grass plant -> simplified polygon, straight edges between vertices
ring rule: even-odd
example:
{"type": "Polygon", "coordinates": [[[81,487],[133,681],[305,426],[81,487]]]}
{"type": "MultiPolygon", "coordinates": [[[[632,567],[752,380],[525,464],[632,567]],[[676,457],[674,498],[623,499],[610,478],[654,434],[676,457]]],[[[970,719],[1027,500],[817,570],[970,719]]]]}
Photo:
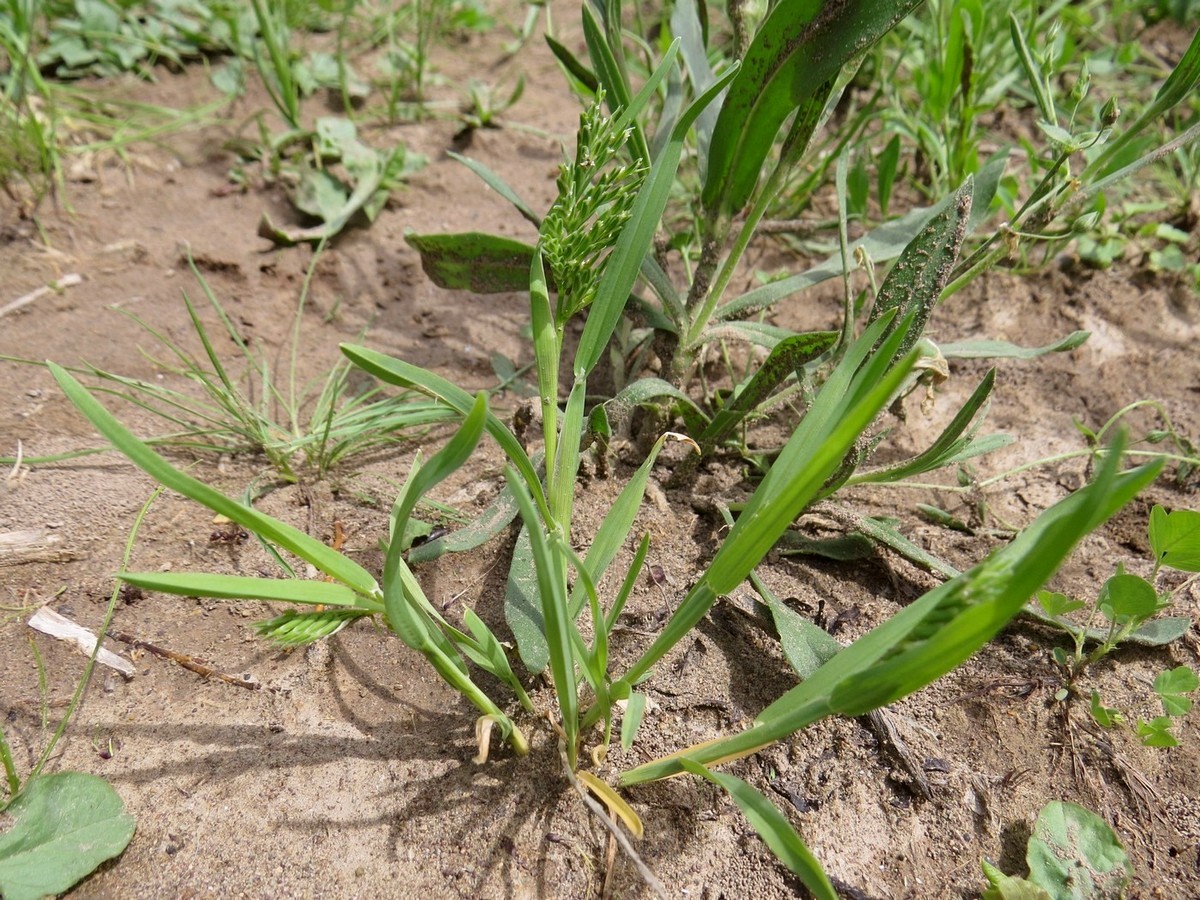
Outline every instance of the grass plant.
{"type": "MultiPolygon", "coordinates": [[[[317,248],[301,289],[284,367],[273,364],[264,349],[248,344],[194,263],[188,262],[222,334],[239,350],[243,372],[233,373],[217,352],[214,337],[186,292],[182,298],[202,354],[197,356],[155,326],[131,313],[123,313],[155,341],[161,356],[148,356],[159,368],[198,387],[200,396],[157,381],[133,378],[84,364],[70,370],[96,380],[96,392],[116,397],[151,414],[169,430],[149,441],[156,446],[194,453],[262,455],[283,481],[294,482],[307,478],[322,478],[351,458],[394,445],[452,416],[451,412],[413,392],[389,393],[377,385],[355,390],[349,362],[339,363],[315,384],[299,382],[303,338],[302,329],[311,278],[323,248],[317,248]]],[[[35,464],[64,458],[29,457],[25,462],[35,464]]],[[[4,356],[0,360],[39,365],[36,361],[4,356]]]]}
{"type": "MultiPolygon", "coordinates": [[[[774,4],[756,21],[734,4],[730,44],[722,44],[695,4],[681,0],[663,17],[664,39],[654,47],[626,30],[619,3],[583,5],[586,64],[558,43],[551,46],[587,100],[573,152],[562,165],[556,203],[541,217],[477,162],[474,167],[540,229],[535,246],[487,236],[412,236],[429,269],[445,286],[527,291],[542,435],[535,455],[487,403],[436,374],[362,346],[342,347],[348,361],[381,381],[421,393],[459,429],[429,460],[416,458],[391,507],[380,575],[289,525],[236,502],[179,470],[134,436],[63,367],[49,366],[65,393],[112,445],[163,485],[210,508],[327,576],[328,581],[173,572],[121,572],[129,584],[180,595],[276,601],[298,608],[259,626],[266,637],[292,644],[322,639],[361,617],[378,617],[477,710],[478,762],[487,759],[494,731],[520,756],[530,751],[529,730],[549,721],[569,782],[588,785],[636,834],[641,824],[629,804],[596,773],[610,749],[621,704],[621,744],[635,741],[650,680],[718,600],[747,579],[801,512],[853,480],[887,483],[956,464],[997,444],[976,434],[994,382],[989,373],[931,447],[894,465],[867,467],[881,415],[954,355],[1021,356],[1079,345],[1077,334],[1044,348],[935,346],[923,330],[938,299],[996,261],[1006,237],[1068,221],[1106,188],[1193,140],[1194,126],[1165,144],[1144,141],[1148,128],[1186,99],[1200,77],[1200,46],[1196,43],[1132,126],[1117,132],[1112,108],[1084,128],[1058,110],[1019,20],[1008,30],[1008,43],[1047,123],[1048,164],[1010,224],[959,262],[966,235],[1000,190],[1003,158],[970,176],[974,147],[968,133],[948,152],[938,202],[851,242],[849,211],[870,205],[861,172],[846,151],[833,161],[839,251],[814,268],[738,295],[733,288],[746,254],[781,191],[809,161],[815,134],[832,117],[858,61],[914,9],[916,1],[774,4]],[[609,571],[631,533],[657,456],[671,438],[710,454],[733,444],[749,417],[783,395],[803,412],[785,444],[757,460],[762,476],[716,552],[657,635],[644,645],[619,645],[615,627],[646,560],[648,534],[624,571],[609,571]],[[518,674],[498,630],[469,608],[454,622],[427,597],[410,557],[413,512],[426,494],[466,463],[486,435],[504,453],[507,490],[520,521],[504,606],[524,673],[518,674]],[[672,403],[689,436],[656,426],[647,454],[580,552],[577,478],[588,432],[605,439],[623,426],[633,406],[672,403]],[[843,315],[829,330],[795,335],[761,320],[773,304],[814,283],[841,276],[845,283],[843,315]],[[736,342],[765,351],[722,397],[695,384],[709,349],[736,342]],[[601,362],[610,359],[615,336],[621,393],[602,405],[591,400],[601,362]],[[875,262],[896,260],[884,279],[862,293],[849,289],[854,259],[873,275],[875,262]],[[556,702],[538,710],[525,685],[547,671],[556,702]],[[695,196],[683,214],[668,210],[681,185],[695,196]],[[476,680],[477,669],[499,681],[503,698],[476,680]],[[662,364],[659,377],[643,371],[651,354],[662,364]],[[666,214],[673,234],[655,243],[666,214]],[[578,343],[567,339],[581,319],[578,343]]],[[[1158,475],[1162,460],[1123,472],[1128,448],[1120,435],[1099,458],[1094,481],[1045,512],[1002,550],[934,589],[816,668],[740,731],[621,772],[622,787],[689,772],[719,784],[814,895],[833,898],[833,887],[786,819],[747,783],[711,768],[769,746],[830,715],[860,716],[919,690],[969,657],[1025,608],[1078,542],[1158,475]]],[[[984,26],[954,13],[940,47],[980,40],[984,26]]],[[[900,165],[896,149],[875,197],[887,206],[900,165]]],[[[290,115],[279,77],[281,113],[290,115]]]]}
{"type": "MultiPolygon", "coordinates": [[[[798,102],[808,131],[827,102],[838,67],[903,15],[905,6],[859,18],[860,8],[820,19],[810,39],[841,50],[841,60],[809,72],[815,47],[778,39],[811,24],[783,4],[765,22],[742,67],[730,66],[677,111],[667,111],[655,137],[640,125],[642,112],[661,86],[676,83],[682,41],[674,41],[639,91],[628,89],[607,37],[618,24],[584,16],[602,89],[581,120],[575,155],[564,164],[557,203],[540,222],[541,239],[525,259],[542,430],[540,462],[489,408],[485,394],[472,395],[433,373],[361,346],[342,348],[354,364],[382,381],[422,392],[462,422],[455,436],[427,461],[416,459],[391,509],[381,581],[350,559],[282,522],[225,497],[175,468],[134,437],[64,369],[50,368],[68,396],[112,444],[162,484],[209,507],[330,577],[327,582],[189,573],[122,572],[127,583],[181,595],[282,601],[302,608],[263,625],[264,634],[292,642],[319,639],[359,617],[378,616],[478,710],[479,761],[486,758],[494,730],[520,755],[528,751],[534,705],[494,629],[469,609],[453,623],[430,601],[404,554],[413,509],[426,493],[467,461],[485,434],[497,443],[508,464],[505,476],[521,520],[506,600],[507,621],[526,672],[548,671],[557,702],[547,713],[569,774],[606,758],[619,701],[627,701],[622,742],[634,740],[645,697],[638,688],[698,624],[715,601],[745,580],[802,510],[843,484],[871,447],[870,429],[880,413],[914,384],[914,371],[931,351],[920,341],[924,323],[954,264],[970,209],[969,183],[918,229],[868,308],[849,310],[840,330],[798,345],[784,371],[820,360],[803,417],[762,478],[714,557],[650,645],[613,652],[614,627],[645,561],[648,535],[610,597],[600,591],[618,550],[630,534],[657,454],[672,434],[660,435],[581,554],[574,549],[577,476],[586,431],[588,383],[604,357],[639,276],[660,287],[650,250],[675,183],[686,138],[724,95],[709,147],[705,204],[718,218],[720,244],[734,229],[735,214],[753,195],[764,157],[760,146],[718,135],[773,134],[798,102]],[[511,690],[511,701],[497,701],[470,674],[474,665],[511,690]],[[565,340],[570,323],[586,311],[582,334],[572,353],[565,340]],[[792,77],[800,77],[810,96],[789,94],[792,77]],[[767,46],[786,47],[781,59],[771,59],[767,46]]],[[[832,897],[831,885],[790,827],[740,782],[707,771],[708,766],[756,751],[830,714],[859,715],[917,690],[967,658],[1019,612],[1080,539],[1156,476],[1155,465],[1122,474],[1120,444],[1101,464],[1094,483],[1049,510],[1004,550],[936,589],[837,655],[761,713],[751,729],[624,772],[619,780],[627,786],[689,770],[722,783],[814,894],[832,897]]],[[[985,383],[941,441],[907,465],[910,472],[942,464],[970,446],[969,427],[991,386],[985,383]]],[[[618,793],[600,788],[603,799],[629,823],[638,819],[618,793]]],[[[678,307],[677,335],[709,316],[678,307]]],[[[582,770],[579,780],[602,784],[596,775],[582,770]]]]}

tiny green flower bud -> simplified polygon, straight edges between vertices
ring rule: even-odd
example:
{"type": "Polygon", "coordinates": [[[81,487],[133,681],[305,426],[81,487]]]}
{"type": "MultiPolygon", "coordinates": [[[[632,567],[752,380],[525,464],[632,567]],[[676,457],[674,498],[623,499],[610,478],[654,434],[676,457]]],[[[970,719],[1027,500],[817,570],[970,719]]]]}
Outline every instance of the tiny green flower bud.
{"type": "Polygon", "coordinates": [[[1104,128],[1112,127],[1119,117],[1120,113],[1119,105],[1116,97],[1114,96],[1107,101],[1103,107],[1101,113],[1101,121],[1104,128]]]}

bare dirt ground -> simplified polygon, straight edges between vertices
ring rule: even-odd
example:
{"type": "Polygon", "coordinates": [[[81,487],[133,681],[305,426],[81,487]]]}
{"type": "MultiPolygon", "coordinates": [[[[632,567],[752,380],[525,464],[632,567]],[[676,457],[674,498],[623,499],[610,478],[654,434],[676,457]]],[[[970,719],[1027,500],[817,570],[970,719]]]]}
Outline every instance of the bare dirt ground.
{"type": "MultiPolygon", "coordinates": [[[[475,766],[474,712],[398,640],[364,620],[309,651],[279,652],[254,637],[250,624],[271,614],[264,605],[128,595],[117,610],[114,629],[194,657],[262,688],[235,687],[110,640],[137,668],[131,680],[101,669],[52,767],[85,770],[109,779],[138,820],[128,851],[77,887],[74,897],[631,897],[644,895],[639,877],[562,779],[553,742],[536,722],[532,757],[518,760],[502,749],[475,766]]],[[[930,787],[925,798],[893,749],[861,720],[831,720],[732,767],[783,807],[848,897],[975,897],[982,888],[981,856],[1019,872],[1032,820],[1048,800],[1073,800],[1101,813],[1123,839],[1136,865],[1135,897],[1200,897],[1200,745],[1195,711],[1180,725],[1178,749],[1147,750],[1127,731],[1097,732],[1082,704],[1055,704],[1054,634],[1018,622],[960,670],[892,709],[897,730],[930,787]]],[[[229,192],[225,144],[255,101],[244,101],[225,124],[147,151],[129,167],[107,157],[91,160],[94,181],[71,185],[72,212],[40,210],[41,233],[9,207],[0,208],[0,304],[72,272],[84,282],[0,319],[0,353],[94,365],[134,377],[171,379],[138,351],[152,343],[115,310],[129,310],[194,348],[179,291],[200,296],[180,248],[186,243],[239,328],[271,349],[284,345],[311,249],[275,249],[253,235],[262,210],[285,222],[292,215],[276,191],[229,192]]],[[[982,476],[1083,445],[1071,418],[1096,426],[1131,400],[1161,399],[1184,434],[1200,435],[1200,306],[1195,296],[1127,270],[1097,273],[1062,266],[1028,280],[996,272],[947,302],[932,325],[937,339],[989,337],[1043,345],[1079,327],[1094,334],[1077,352],[1002,366],[990,424],[1020,440],[979,465],[982,476]]],[[[527,363],[523,297],[450,294],[429,285],[402,233],[477,230],[532,236],[528,225],[448,156],[458,123],[434,119],[389,133],[430,160],[371,228],[347,232],[319,264],[304,329],[303,375],[318,378],[336,358],[336,345],[371,327],[364,342],[440,372],[473,391],[496,384],[487,357],[495,350],[527,363]]],[[[80,654],[25,627],[32,609],[46,604],[92,629],[99,627],[130,526],[153,484],[120,457],[110,454],[33,468],[0,487],[0,532],[44,528],[59,540],[47,558],[0,568],[0,707],[20,766],[30,765],[84,667],[80,654]]],[[[606,773],[737,727],[796,681],[774,642],[732,603],[721,603],[648,684],[654,707],[633,750],[611,757],[606,773]]],[[[690,779],[628,791],[648,830],[638,850],[675,897],[789,897],[802,891],[722,794],[690,779]]],[[[532,127],[477,131],[467,151],[504,176],[537,209],[551,202],[561,142],[573,135],[578,108],[539,45],[503,61],[499,37],[474,39],[440,59],[448,98],[469,73],[510,80],[523,71],[530,85],[510,119],[532,127]]],[[[638,585],[617,655],[634,653],[714,550],[721,525],[703,498],[741,494],[739,468],[721,463],[646,503],[638,526],[653,533],[652,560],[665,577],[638,585]]],[[[931,577],[883,553],[853,564],[771,558],[762,575],[778,594],[850,641],[934,584],[931,577]]],[[[391,495],[418,446],[413,442],[391,455],[345,466],[324,482],[278,487],[260,506],[327,540],[342,522],[354,557],[377,568],[391,495]]],[[[264,574],[272,568],[255,543],[215,539],[211,513],[170,493],[157,500],[139,537],[131,568],[264,574]]],[[[0,454],[53,455],[99,442],[42,368],[0,364],[0,454]]],[[[1152,503],[1194,508],[1195,494],[1163,481],[1080,548],[1055,587],[1090,598],[1119,561],[1147,573],[1146,519],[1152,503]]],[[[899,515],[909,536],[961,567],[984,556],[1002,538],[937,529],[912,515],[914,502],[934,502],[971,521],[972,508],[949,492],[855,490],[840,499],[861,511],[899,515]]],[[[451,612],[468,605],[499,624],[511,534],[473,553],[423,567],[428,593],[451,612]]],[[[1128,715],[1154,715],[1150,683],[1161,669],[1198,663],[1196,631],[1158,651],[1121,650],[1095,669],[1087,682],[1128,715]]],[[[995,486],[985,496],[990,514],[1020,526],[1085,479],[1085,461],[1040,467],[995,486]]],[[[900,443],[926,441],[984,370],[958,364],[928,419],[913,404],[900,443]]],[[[500,489],[499,453],[494,452],[437,494],[470,513],[500,489]]],[[[262,460],[199,458],[191,471],[232,494],[271,479],[262,460]]],[[[163,74],[159,86],[114,85],[174,105],[210,96],[203,77],[163,74]]],[[[780,309],[777,321],[827,327],[838,319],[837,298],[801,297],[780,309]]],[[[584,486],[580,533],[594,527],[622,482],[595,476],[584,486]]],[[[128,407],[117,412],[144,435],[159,426],[128,407]]],[[[1200,599],[1193,590],[1175,613],[1195,617],[1200,599]]]]}

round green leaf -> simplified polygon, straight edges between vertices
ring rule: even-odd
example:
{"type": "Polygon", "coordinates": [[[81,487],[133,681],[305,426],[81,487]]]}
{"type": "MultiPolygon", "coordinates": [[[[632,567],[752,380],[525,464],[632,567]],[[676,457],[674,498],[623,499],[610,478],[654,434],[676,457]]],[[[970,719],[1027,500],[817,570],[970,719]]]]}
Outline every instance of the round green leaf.
{"type": "Polygon", "coordinates": [[[0,837],[0,891],[7,900],[37,900],[45,896],[63,893],[105,861],[119,855],[129,843],[135,830],[134,819],[125,810],[120,797],[108,783],[96,776],[75,772],[68,772],[34,778],[6,810],[14,821],[12,828],[0,837]]]}

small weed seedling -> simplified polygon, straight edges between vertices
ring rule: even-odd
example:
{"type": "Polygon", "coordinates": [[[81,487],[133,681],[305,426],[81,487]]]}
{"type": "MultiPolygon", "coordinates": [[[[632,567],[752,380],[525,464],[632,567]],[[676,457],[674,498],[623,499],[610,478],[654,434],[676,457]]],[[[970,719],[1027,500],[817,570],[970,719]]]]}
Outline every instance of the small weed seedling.
{"type": "MultiPolygon", "coordinates": [[[[6,900],[32,900],[64,893],[103,863],[120,855],[133,837],[136,825],[117,792],[102,778],[87,773],[71,771],[48,774],[43,772],[85,695],[102,642],[98,639],[63,717],[25,778],[21,778],[4,730],[0,726],[0,761],[5,779],[0,791],[0,812],[12,819],[10,827],[0,835],[0,892],[6,900]]],[[[139,511],[125,547],[122,564],[127,566],[140,526],[161,489],[156,489],[139,511]]],[[[107,632],[118,602],[121,584],[119,580],[114,586],[99,633],[107,632]]]]}
{"type": "MultiPolygon", "coordinates": [[[[1039,591],[1036,599],[1048,621],[1068,631],[1075,638],[1073,652],[1057,646],[1053,655],[1064,674],[1064,685],[1055,695],[1060,702],[1068,700],[1076,690],[1076,683],[1086,669],[1130,639],[1142,644],[1159,645],[1179,639],[1191,625],[1191,618],[1153,618],[1161,611],[1174,605],[1174,598],[1195,584],[1200,575],[1195,574],[1171,589],[1160,591],[1156,586],[1163,569],[1200,574],[1200,513],[1189,510],[1168,511],[1156,505],[1150,515],[1149,536],[1155,566],[1149,579],[1126,572],[1120,563],[1115,574],[1105,582],[1096,600],[1090,604],[1055,592],[1039,591]],[[1068,616],[1086,609],[1086,620],[1079,625],[1068,616]]],[[[1161,673],[1152,685],[1165,713],[1148,721],[1137,720],[1133,727],[1146,746],[1173,747],[1177,742],[1170,732],[1172,718],[1187,714],[1193,704],[1188,695],[1200,687],[1196,673],[1185,665],[1161,673]]],[[[1107,728],[1125,722],[1124,714],[1104,705],[1097,690],[1091,690],[1090,710],[1097,724],[1107,728]]]]}
{"type": "Polygon", "coordinates": [[[1028,877],[1009,876],[984,859],[982,866],[990,887],[982,893],[985,900],[1118,900],[1125,895],[1133,874],[1132,866],[1120,841],[1109,825],[1094,813],[1075,804],[1056,801],[1046,805],[1039,814],[1027,845],[1026,860],[1029,870],[1028,877]]]}
{"type": "MultiPolygon", "coordinates": [[[[98,379],[97,392],[115,396],[156,416],[171,431],[148,442],[156,446],[199,453],[262,454],[284,481],[295,482],[307,477],[322,478],[349,458],[404,441],[422,429],[452,417],[450,411],[413,392],[388,393],[377,385],[354,391],[348,361],[334,366],[318,385],[298,383],[303,320],[313,273],[324,246],[317,248],[301,289],[290,340],[287,366],[275,371],[264,350],[247,342],[190,258],[188,263],[225,335],[240,350],[243,366],[242,375],[232,374],[215,350],[214,338],[186,293],[182,297],[202,353],[198,357],[150,323],[130,313],[124,313],[157,342],[166,359],[147,354],[156,365],[198,387],[200,396],[149,380],[136,379],[86,365],[72,368],[73,373],[98,379]]],[[[0,356],[0,360],[41,365],[33,360],[0,356]]],[[[25,459],[31,465],[67,457],[25,459]]],[[[106,448],[68,454],[72,457],[106,448]]]]}

